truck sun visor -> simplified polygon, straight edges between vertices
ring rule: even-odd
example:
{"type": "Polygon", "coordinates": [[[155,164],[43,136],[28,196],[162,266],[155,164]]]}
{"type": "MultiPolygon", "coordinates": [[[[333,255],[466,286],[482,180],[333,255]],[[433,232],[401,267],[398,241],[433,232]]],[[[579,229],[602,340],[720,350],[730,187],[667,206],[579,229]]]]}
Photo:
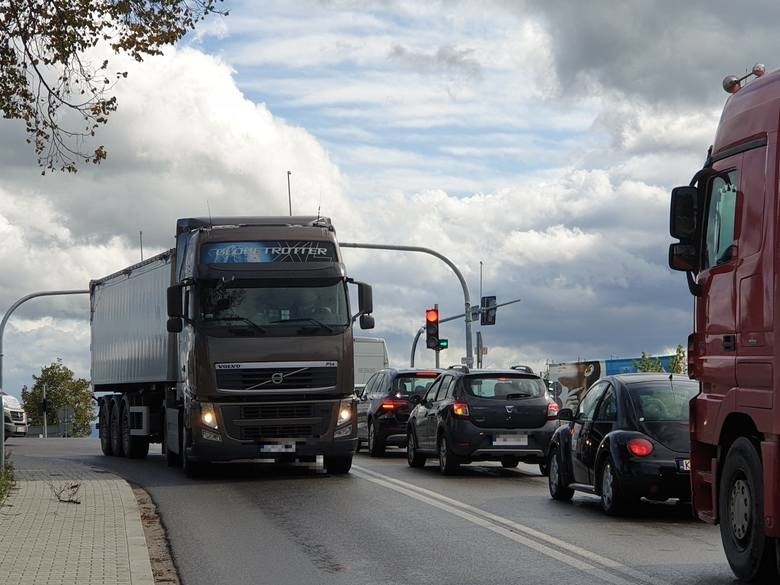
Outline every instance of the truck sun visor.
{"type": "Polygon", "coordinates": [[[202,248],[201,255],[201,262],[207,264],[239,264],[262,263],[286,263],[339,262],[335,246],[332,242],[324,241],[244,241],[242,242],[222,242],[205,244],[202,248]]]}

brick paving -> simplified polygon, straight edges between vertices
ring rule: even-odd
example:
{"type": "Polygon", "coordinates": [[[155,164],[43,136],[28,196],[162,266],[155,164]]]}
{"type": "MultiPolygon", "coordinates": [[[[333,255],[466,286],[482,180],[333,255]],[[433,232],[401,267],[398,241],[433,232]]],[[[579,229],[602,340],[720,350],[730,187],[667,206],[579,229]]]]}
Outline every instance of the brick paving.
{"type": "Polygon", "coordinates": [[[130,486],[113,474],[98,472],[82,465],[63,460],[14,457],[16,486],[0,509],[0,585],[154,585],[153,577],[138,506],[130,486]],[[74,483],[81,484],[75,495],[80,504],[60,502],[51,489],[74,483]]]}

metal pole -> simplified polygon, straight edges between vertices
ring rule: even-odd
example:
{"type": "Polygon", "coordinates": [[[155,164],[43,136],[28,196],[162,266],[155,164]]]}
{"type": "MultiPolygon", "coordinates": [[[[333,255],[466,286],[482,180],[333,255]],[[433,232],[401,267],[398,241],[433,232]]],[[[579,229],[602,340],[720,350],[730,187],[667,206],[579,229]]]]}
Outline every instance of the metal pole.
{"type": "Polygon", "coordinates": [[[291,171],[288,170],[287,173],[288,198],[289,210],[289,215],[292,216],[291,195],[290,181],[291,171]]]}
{"type": "Polygon", "coordinates": [[[140,258],[143,263],[143,232],[139,230],[140,251],[140,258]]]}
{"type": "Polygon", "coordinates": [[[3,426],[2,427],[2,432],[0,432],[0,474],[5,470],[5,424],[4,401],[4,396],[0,393],[0,413],[2,413],[3,426]]]}
{"type": "Polygon", "coordinates": [[[46,291],[33,293],[19,299],[6,311],[0,323],[0,389],[2,389],[3,379],[3,337],[6,324],[12,313],[23,303],[33,298],[44,296],[71,295],[76,294],[88,294],[90,290],[62,290],[60,291],[46,291]]]}
{"type": "Polygon", "coordinates": [[[425,247],[359,243],[346,243],[342,242],[338,245],[343,248],[356,248],[405,251],[426,253],[435,256],[447,264],[455,274],[460,282],[463,290],[465,310],[464,311],[465,323],[466,353],[467,367],[473,367],[473,354],[472,339],[471,316],[471,301],[468,286],[462,274],[455,264],[448,258],[436,251],[425,247]]]}
{"type": "Polygon", "coordinates": [[[476,332],[476,341],[477,363],[477,368],[480,369],[482,368],[482,351],[483,341],[481,331],[476,332]]]}
{"type": "Polygon", "coordinates": [[[43,387],[43,403],[44,407],[43,418],[43,437],[48,438],[47,420],[48,418],[48,409],[46,405],[46,385],[44,382],[43,387]]]}

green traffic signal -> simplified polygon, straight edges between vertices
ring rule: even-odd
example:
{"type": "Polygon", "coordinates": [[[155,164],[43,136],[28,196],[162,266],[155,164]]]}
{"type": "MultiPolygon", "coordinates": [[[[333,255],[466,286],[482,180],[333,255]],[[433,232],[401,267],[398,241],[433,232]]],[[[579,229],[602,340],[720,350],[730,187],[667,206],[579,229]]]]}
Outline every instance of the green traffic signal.
{"type": "Polygon", "coordinates": [[[438,350],[447,349],[449,345],[448,339],[439,339],[438,346],[438,350]]]}

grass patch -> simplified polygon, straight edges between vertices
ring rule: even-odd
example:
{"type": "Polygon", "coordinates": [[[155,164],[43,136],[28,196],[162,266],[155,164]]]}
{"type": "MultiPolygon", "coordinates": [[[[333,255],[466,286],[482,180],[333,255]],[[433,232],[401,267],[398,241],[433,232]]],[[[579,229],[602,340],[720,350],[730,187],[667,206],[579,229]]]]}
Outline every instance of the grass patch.
{"type": "Polygon", "coordinates": [[[2,504],[12,488],[14,484],[14,476],[13,467],[6,459],[6,465],[4,470],[0,472],[0,504],[2,504]]]}

